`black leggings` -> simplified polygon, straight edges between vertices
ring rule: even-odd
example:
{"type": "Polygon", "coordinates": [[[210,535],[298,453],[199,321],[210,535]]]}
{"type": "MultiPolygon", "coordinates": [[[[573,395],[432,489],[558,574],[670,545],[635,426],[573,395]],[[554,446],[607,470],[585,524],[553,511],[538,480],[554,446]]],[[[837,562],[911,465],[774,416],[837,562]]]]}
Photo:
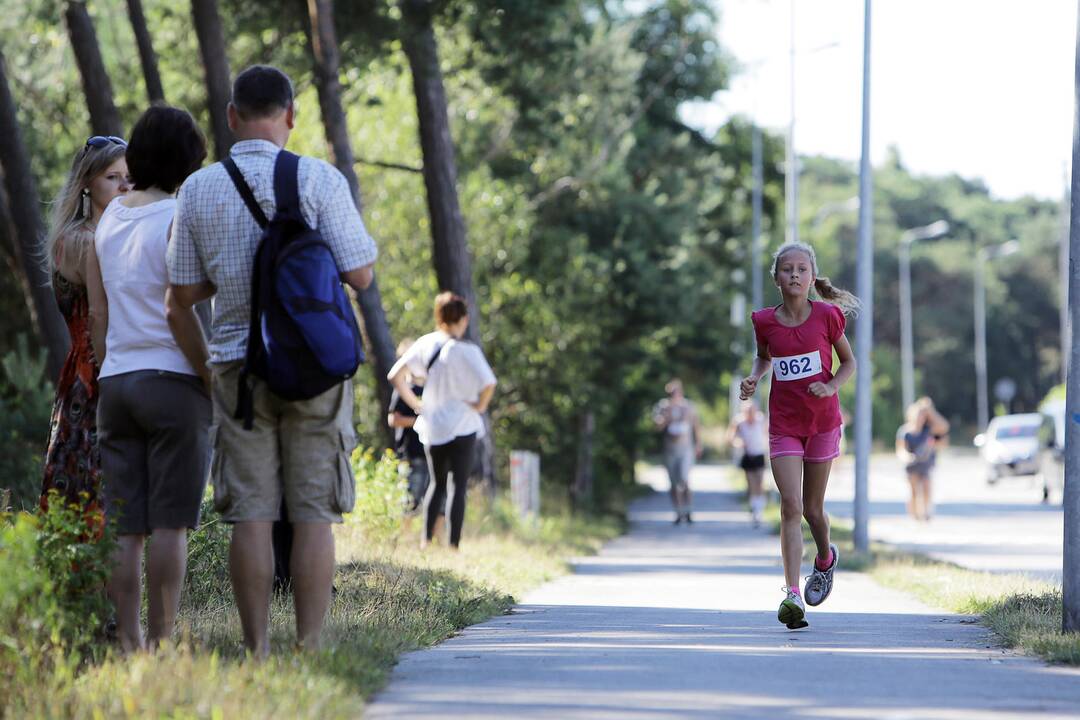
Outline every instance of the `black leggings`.
{"type": "Polygon", "coordinates": [[[446,502],[448,479],[452,473],[453,479],[453,491],[450,499],[447,518],[450,545],[455,547],[459,546],[466,505],[466,488],[473,464],[476,433],[457,437],[450,442],[442,445],[431,446],[426,449],[431,478],[424,502],[426,521],[426,539],[431,540],[433,535],[435,523],[446,502]]]}

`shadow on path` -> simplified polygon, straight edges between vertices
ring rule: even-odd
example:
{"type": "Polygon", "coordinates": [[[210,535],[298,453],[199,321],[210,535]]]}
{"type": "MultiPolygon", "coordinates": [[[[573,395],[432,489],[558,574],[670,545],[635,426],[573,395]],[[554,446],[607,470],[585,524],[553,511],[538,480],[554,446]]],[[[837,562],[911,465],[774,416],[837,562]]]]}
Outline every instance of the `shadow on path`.
{"type": "Polygon", "coordinates": [[[692,526],[672,526],[665,496],[653,495],[634,504],[629,534],[609,544],[599,556],[577,560],[574,573],[535,591],[509,615],[475,626],[438,647],[408,655],[399,665],[390,684],[367,710],[370,717],[643,718],[665,717],[786,718],[910,718],[1063,717],[1080,715],[1080,672],[1049,667],[995,648],[986,632],[969,618],[935,611],[856,574],[838,575],[836,590],[824,606],[810,611],[811,628],[793,633],[775,621],[782,580],[776,538],[751,528],[736,496],[706,482],[695,498],[697,522],[692,526]]]}

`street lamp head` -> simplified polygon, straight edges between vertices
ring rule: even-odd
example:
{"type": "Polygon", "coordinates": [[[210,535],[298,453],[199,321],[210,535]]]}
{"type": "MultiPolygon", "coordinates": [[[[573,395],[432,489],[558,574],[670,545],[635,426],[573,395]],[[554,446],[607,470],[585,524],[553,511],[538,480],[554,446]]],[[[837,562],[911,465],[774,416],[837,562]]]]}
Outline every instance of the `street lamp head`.
{"type": "Polygon", "coordinates": [[[988,246],[982,246],[979,250],[985,259],[990,260],[1014,254],[1021,248],[1018,240],[1013,239],[999,244],[988,246]]]}
{"type": "Polygon", "coordinates": [[[904,232],[901,237],[901,242],[905,244],[910,244],[917,241],[922,241],[938,239],[946,235],[950,228],[949,223],[945,220],[939,220],[928,225],[910,229],[904,232]]]}

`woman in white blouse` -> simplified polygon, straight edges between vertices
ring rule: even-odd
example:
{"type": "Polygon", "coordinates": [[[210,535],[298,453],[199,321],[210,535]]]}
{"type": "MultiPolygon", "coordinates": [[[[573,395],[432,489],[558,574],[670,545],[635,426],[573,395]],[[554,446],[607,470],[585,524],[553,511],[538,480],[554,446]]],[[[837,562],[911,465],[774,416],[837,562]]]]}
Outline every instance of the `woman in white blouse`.
{"type": "Polygon", "coordinates": [[[494,393],[496,379],[481,349],[473,343],[462,340],[469,323],[465,299],[448,291],[436,296],[434,308],[436,331],[420,337],[400,358],[387,375],[403,400],[419,415],[414,427],[426,451],[432,480],[424,501],[425,524],[422,546],[431,540],[437,518],[449,492],[448,533],[450,547],[459,546],[465,512],[467,483],[472,469],[476,441],[485,435],[483,417],[494,393]],[[422,400],[413,393],[407,378],[410,372],[413,378],[426,378],[422,400]]]}

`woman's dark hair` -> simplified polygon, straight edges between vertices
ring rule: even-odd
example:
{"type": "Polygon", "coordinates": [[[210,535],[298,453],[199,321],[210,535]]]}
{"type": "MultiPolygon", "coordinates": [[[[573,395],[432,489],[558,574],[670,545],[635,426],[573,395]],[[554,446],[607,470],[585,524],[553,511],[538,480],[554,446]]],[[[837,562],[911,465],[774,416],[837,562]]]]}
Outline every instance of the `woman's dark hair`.
{"type": "Polygon", "coordinates": [[[126,154],[128,169],[135,190],[145,190],[155,186],[169,193],[174,192],[192,172],[198,169],[207,155],[205,138],[189,113],[181,109],[164,105],[155,105],[146,110],[136,123],[132,131],[126,154]]]}
{"type": "Polygon", "coordinates": [[[434,304],[434,314],[436,324],[453,325],[468,315],[468,311],[467,304],[464,298],[451,292],[447,291],[436,296],[434,304]]]}
{"type": "Polygon", "coordinates": [[[234,80],[231,101],[241,119],[246,121],[269,117],[287,108],[292,104],[294,95],[291,81],[287,75],[276,67],[265,65],[254,65],[242,71],[234,80]]]}

